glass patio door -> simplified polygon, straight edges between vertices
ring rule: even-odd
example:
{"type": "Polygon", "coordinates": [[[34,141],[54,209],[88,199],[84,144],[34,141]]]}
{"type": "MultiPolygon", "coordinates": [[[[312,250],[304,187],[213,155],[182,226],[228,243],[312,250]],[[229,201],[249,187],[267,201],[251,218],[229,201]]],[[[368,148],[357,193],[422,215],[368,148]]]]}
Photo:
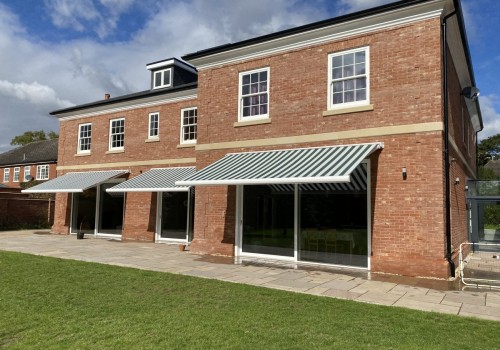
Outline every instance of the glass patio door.
{"type": "Polygon", "coordinates": [[[189,208],[191,204],[189,197],[189,192],[163,192],[161,195],[161,222],[160,239],[188,240],[188,232],[190,227],[192,227],[192,215],[189,215],[189,208]],[[188,223],[188,218],[190,219],[188,223]]]}
{"type": "Polygon", "coordinates": [[[289,257],[294,257],[294,192],[286,189],[282,191],[272,186],[264,185],[246,185],[243,189],[243,210],[242,233],[242,244],[241,249],[242,253],[247,253],[271,255],[289,257]]]}

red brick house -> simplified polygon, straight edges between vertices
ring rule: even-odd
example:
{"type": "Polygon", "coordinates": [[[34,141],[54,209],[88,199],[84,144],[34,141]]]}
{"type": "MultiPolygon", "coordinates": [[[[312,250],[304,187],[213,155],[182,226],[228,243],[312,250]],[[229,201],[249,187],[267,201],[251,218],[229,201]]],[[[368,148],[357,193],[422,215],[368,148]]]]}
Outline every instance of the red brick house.
{"type": "Polygon", "coordinates": [[[476,135],[483,127],[460,4],[458,0],[407,0],[227,45],[220,46],[182,56],[184,62],[173,59],[148,64],[153,85],[147,91],[53,112],[60,119],[59,178],[31,190],[58,192],[54,233],[66,233],[87,230],[97,235],[120,237],[124,240],[190,242],[192,253],[280,259],[304,263],[338,265],[380,272],[419,276],[447,277],[454,274],[458,244],[467,240],[467,212],[464,189],[466,180],[476,178],[475,151],[476,135]]]}
{"type": "Polygon", "coordinates": [[[37,141],[11,150],[4,153],[0,154],[0,168],[1,184],[10,188],[21,188],[21,183],[33,180],[40,181],[44,181],[52,179],[56,177],[56,170],[58,154],[58,139],[53,140],[37,141]]]}

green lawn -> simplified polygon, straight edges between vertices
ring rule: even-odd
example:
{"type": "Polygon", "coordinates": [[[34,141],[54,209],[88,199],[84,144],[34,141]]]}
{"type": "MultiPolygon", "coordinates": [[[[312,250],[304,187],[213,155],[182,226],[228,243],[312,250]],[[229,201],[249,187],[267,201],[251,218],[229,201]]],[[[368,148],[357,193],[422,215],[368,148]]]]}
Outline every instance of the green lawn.
{"type": "Polygon", "coordinates": [[[285,349],[325,349],[329,348],[350,349],[376,348],[385,349],[496,349],[500,343],[500,323],[461,317],[346,301],[184,276],[7,252],[0,252],[0,348],[11,349],[285,349]]]}

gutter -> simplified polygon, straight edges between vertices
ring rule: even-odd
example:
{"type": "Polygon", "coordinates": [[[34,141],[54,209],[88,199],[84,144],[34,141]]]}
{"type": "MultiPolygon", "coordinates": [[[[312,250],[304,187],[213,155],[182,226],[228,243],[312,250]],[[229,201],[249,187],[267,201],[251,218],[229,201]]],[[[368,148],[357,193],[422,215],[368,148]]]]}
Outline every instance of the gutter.
{"type": "Polygon", "coordinates": [[[445,173],[445,207],[446,211],[445,215],[446,227],[446,258],[449,264],[451,277],[455,277],[455,265],[452,259],[451,225],[451,207],[450,172],[449,140],[449,119],[448,96],[448,75],[447,71],[448,67],[447,61],[448,57],[447,52],[447,20],[458,12],[455,10],[445,16],[444,16],[441,23],[442,37],[442,59],[443,79],[442,83],[443,99],[444,138],[444,151],[445,173]]]}

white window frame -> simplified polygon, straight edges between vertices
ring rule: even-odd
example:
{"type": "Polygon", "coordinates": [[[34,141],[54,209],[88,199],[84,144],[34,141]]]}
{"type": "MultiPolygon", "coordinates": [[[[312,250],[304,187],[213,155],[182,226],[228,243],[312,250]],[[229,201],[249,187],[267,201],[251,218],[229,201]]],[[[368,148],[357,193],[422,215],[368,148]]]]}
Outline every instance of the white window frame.
{"type": "Polygon", "coordinates": [[[9,182],[10,176],[10,168],[4,168],[3,175],[3,182],[9,182]]]}
{"type": "Polygon", "coordinates": [[[370,50],[369,46],[338,52],[332,53],[328,55],[328,84],[327,105],[329,110],[348,108],[352,107],[365,106],[370,104],[370,50]],[[333,85],[334,81],[356,79],[354,78],[366,77],[366,98],[365,100],[333,104],[333,85]],[[337,79],[334,80],[332,76],[333,65],[332,62],[333,57],[342,56],[348,54],[360,52],[361,51],[365,51],[365,73],[358,75],[353,75],[352,77],[337,79]]]}
{"type": "Polygon", "coordinates": [[[36,180],[48,180],[49,178],[49,174],[50,168],[49,170],[49,165],[37,165],[36,176],[36,180]]]}
{"type": "Polygon", "coordinates": [[[172,79],[173,81],[172,72],[172,68],[166,68],[168,69],[158,70],[153,72],[153,89],[156,89],[168,87],[172,86],[172,79]],[[169,80],[167,84],[164,83],[165,75],[168,71],[169,79],[169,80]],[[160,81],[158,85],[157,84],[157,79],[159,77],[160,81]]]}
{"type": "Polygon", "coordinates": [[[148,139],[155,139],[153,140],[159,139],[159,129],[160,117],[160,113],[158,112],[151,112],[153,113],[149,113],[148,124],[148,139]],[[157,118],[156,124],[157,124],[155,129],[151,128],[152,120],[152,119],[155,115],[157,118]],[[154,131],[156,131],[156,135],[152,135],[153,130],[154,131]]]}
{"type": "Polygon", "coordinates": [[[14,167],[13,176],[13,182],[19,182],[20,172],[20,167],[14,167]]]}
{"type": "Polygon", "coordinates": [[[261,68],[249,71],[239,72],[238,95],[238,119],[241,123],[241,121],[247,121],[265,119],[269,119],[270,105],[270,67],[264,67],[266,68],[261,68]],[[266,92],[267,94],[267,113],[263,114],[256,115],[250,116],[243,116],[243,98],[254,95],[259,95],[263,93],[248,94],[244,95],[242,93],[243,80],[244,76],[249,75],[256,73],[260,73],[261,72],[267,72],[267,88],[266,92]]]}
{"type": "Polygon", "coordinates": [[[109,125],[109,150],[111,151],[120,150],[124,150],[125,129],[125,118],[118,118],[116,119],[111,119],[109,125]],[[116,122],[120,122],[118,121],[123,121],[123,132],[117,133],[113,133],[113,123],[116,122]],[[113,138],[119,135],[123,135],[123,145],[121,146],[113,146],[113,143],[117,141],[113,138]]]}
{"type": "Polygon", "coordinates": [[[27,178],[27,176],[31,176],[31,166],[25,166],[24,168],[24,172],[23,177],[24,175],[24,181],[30,181],[27,178]]]}
{"type": "Polygon", "coordinates": [[[85,124],[80,124],[78,128],[78,146],[77,153],[80,154],[87,154],[91,153],[92,141],[92,123],[83,123],[85,124]],[[89,148],[88,150],[82,149],[82,141],[88,139],[89,141],[89,148]],[[82,137],[82,128],[84,128],[85,127],[90,127],[90,129],[86,132],[90,135],[82,137]]]}
{"type": "Polygon", "coordinates": [[[189,107],[191,108],[187,108],[181,109],[181,120],[180,139],[180,143],[183,144],[195,144],[197,141],[197,130],[196,133],[196,138],[193,140],[186,140],[184,136],[185,136],[184,129],[187,127],[193,126],[193,125],[197,128],[197,121],[198,117],[197,113],[197,107],[189,107]],[[185,125],[184,122],[184,113],[186,112],[193,111],[191,110],[196,110],[196,124],[189,124],[185,125]]]}

